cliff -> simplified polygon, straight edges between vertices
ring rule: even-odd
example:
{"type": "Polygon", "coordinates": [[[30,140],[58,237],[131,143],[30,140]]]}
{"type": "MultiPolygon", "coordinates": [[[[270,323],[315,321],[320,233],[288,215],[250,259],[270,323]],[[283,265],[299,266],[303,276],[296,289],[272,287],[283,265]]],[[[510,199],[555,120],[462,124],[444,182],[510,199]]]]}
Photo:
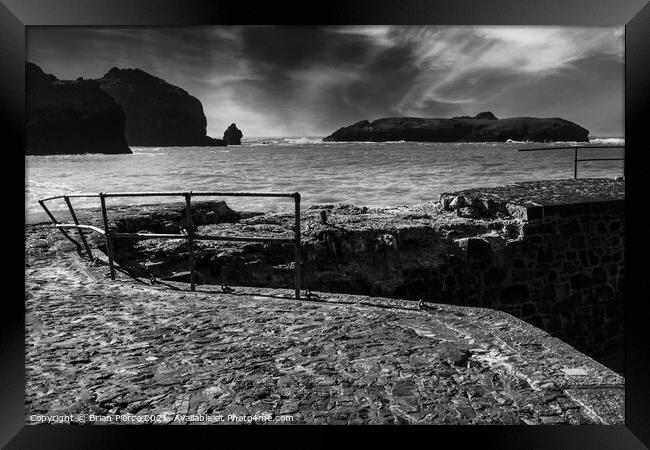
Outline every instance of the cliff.
{"type": "Polygon", "coordinates": [[[370,122],[365,120],[340,129],[323,139],[325,141],[372,141],[376,142],[389,141],[452,142],[504,142],[508,140],[545,142],[550,141],[571,141],[588,142],[588,131],[576,124],[560,118],[541,118],[523,117],[498,119],[490,112],[483,112],[474,117],[455,117],[450,119],[405,117],[383,118],[370,122]]]}
{"type": "Polygon", "coordinates": [[[112,97],[123,109],[126,115],[125,136],[130,146],[226,146],[225,141],[207,136],[206,131],[207,121],[200,101],[182,89],[139,69],[125,69],[113,68],[101,78],[97,80],[101,89],[112,97]]]}
{"type": "Polygon", "coordinates": [[[125,117],[123,110],[112,98],[100,89],[98,83],[92,80],[61,81],[51,74],[45,74],[40,67],[32,63],[26,63],[25,71],[26,75],[26,154],[42,155],[55,154],[103,153],[114,154],[132,153],[124,137],[125,117]]]}

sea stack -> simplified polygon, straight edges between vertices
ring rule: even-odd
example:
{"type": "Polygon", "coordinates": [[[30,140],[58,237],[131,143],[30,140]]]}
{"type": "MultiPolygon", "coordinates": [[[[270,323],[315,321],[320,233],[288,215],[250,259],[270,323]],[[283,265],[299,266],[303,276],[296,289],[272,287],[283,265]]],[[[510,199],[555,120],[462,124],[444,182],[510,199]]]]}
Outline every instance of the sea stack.
{"type": "Polygon", "coordinates": [[[133,146],[226,146],[224,141],[207,136],[206,131],[207,122],[201,102],[183,89],[139,69],[122,69],[114,67],[101,78],[97,80],[101,89],[113,98],[123,109],[126,116],[125,135],[127,142],[133,146]]]}
{"type": "Polygon", "coordinates": [[[98,153],[117,154],[128,154],[132,153],[124,137],[125,117],[123,110],[111,97],[100,89],[97,81],[78,79],[74,81],[63,81],[50,74],[46,74],[38,65],[28,62],[25,67],[26,83],[26,109],[25,146],[26,154],[36,155],[98,153]]]}
{"type": "Polygon", "coordinates": [[[224,133],[223,138],[227,145],[241,145],[241,138],[243,137],[243,133],[237,128],[235,122],[226,129],[224,133]]]}
{"type": "Polygon", "coordinates": [[[449,118],[429,118],[403,117],[383,118],[371,122],[365,120],[340,129],[323,139],[325,141],[370,141],[374,142],[393,141],[447,142],[506,142],[507,140],[544,142],[561,141],[569,141],[588,142],[588,130],[572,122],[559,118],[543,118],[521,117],[498,119],[492,112],[486,111],[473,117],[465,116],[449,118]]]}

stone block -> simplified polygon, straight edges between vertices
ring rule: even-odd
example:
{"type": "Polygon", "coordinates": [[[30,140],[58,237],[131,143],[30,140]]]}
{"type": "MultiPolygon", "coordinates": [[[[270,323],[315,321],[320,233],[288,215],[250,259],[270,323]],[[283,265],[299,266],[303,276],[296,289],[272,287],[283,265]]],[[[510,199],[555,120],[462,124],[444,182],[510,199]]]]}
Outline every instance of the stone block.
{"type": "Polygon", "coordinates": [[[586,245],[585,238],[584,236],[580,235],[579,235],[570,239],[569,244],[571,249],[584,249],[586,245]]]}
{"type": "Polygon", "coordinates": [[[484,273],[483,277],[483,281],[486,285],[491,286],[498,285],[503,282],[506,277],[506,272],[502,268],[496,267],[491,267],[484,273]]]}
{"type": "Polygon", "coordinates": [[[499,297],[500,302],[506,304],[522,304],[528,302],[530,297],[529,289],[527,285],[522,284],[518,284],[509,286],[503,289],[499,297]]]}
{"type": "Polygon", "coordinates": [[[475,238],[470,238],[467,242],[467,255],[468,259],[480,259],[491,258],[492,254],[492,248],[489,243],[485,239],[475,238]]]}

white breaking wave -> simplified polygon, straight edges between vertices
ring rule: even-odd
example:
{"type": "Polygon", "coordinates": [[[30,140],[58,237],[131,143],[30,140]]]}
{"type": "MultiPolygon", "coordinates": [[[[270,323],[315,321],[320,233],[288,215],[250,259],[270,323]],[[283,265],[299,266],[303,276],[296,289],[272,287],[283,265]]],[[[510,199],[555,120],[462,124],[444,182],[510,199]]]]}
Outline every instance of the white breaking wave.
{"type": "Polygon", "coordinates": [[[242,140],[242,145],[245,146],[255,147],[260,146],[287,146],[300,145],[323,144],[322,138],[298,137],[300,138],[251,138],[242,140]]]}
{"type": "Polygon", "coordinates": [[[294,144],[322,144],[323,142],[322,138],[314,138],[303,137],[299,138],[293,139],[288,138],[283,140],[283,143],[294,144]]]}
{"type": "Polygon", "coordinates": [[[597,144],[621,145],[625,145],[625,139],[623,138],[593,138],[595,139],[590,139],[590,143],[597,144]]]}

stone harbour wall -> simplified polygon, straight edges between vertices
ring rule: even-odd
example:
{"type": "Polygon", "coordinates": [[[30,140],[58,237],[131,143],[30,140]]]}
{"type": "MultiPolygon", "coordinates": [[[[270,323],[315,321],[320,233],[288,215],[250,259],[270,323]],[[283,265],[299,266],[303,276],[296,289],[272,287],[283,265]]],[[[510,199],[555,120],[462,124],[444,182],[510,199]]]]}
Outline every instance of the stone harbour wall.
{"type": "MultiPolygon", "coordinates": [[[[625,267],[624,248],[624,217],[623,202],[608,202],[580,206],[568,205],[542,217],[529,219],[522,227],[522,235],[517,239],[507,242],[482,237],[470,238],[464,244],[465,258],[458,261],[457,277],[444,281],[463,285],[464,304],[488,307],[508,312],[537,326],[581,350],[622,370],[623,329],[623,288],[625,267]]],[[[436,279],[432,285],[440,285],[436,279]]]]}
{"type": "Polygon", "coordinates": [[[94,247],[95,264],[76,254],[74,246],[48,224],[25,227],[25,421],[34,425],[49,419],[88,426],[111,423],[140,424],[422,424],[493,424],[527,425],[575,424],[624,424],[624,378],[558,339],[506,313],[491,309],[446,305],[422,305],[406,300],[324,293],[317,299],[293,299],[293,290],[237,287],[234,293],[222,293],[217,285],[200,285],[191,293],[183,282],[145,283],[134,279],[122,267],[111,281],[104,253],[94,247]],[[130,420],[114,418],[126,414],[130,420]]]}
{"type": "MultiPolygon", "coordinates": [[[[441,195],[440,201],[394,208],[369,208],[338,204],[313,206],[301,213],[302,253],[302,289],[322,292],[379,296],[467,306],[478,306],[505,311],[546,331],[618,371],[623,372],[624,194],[624,181],[615,179],[581,179],[521,183],[504,187],[469,190],[441,195]]],[[[293,247],[270,243],[210,242],[197,242],[194,255],[200,283],[273,288],[292,288],[294,278],[293,247]]],[[[173,281],[189,281],[187,241],[139,241],[119,241],[115,246],[118,262],[135,276],[173,281]]],[[[222,202],[198,203],[194,207],[193,220],[200,234],[293,237],[293,215],[234,212],[222,202]]],[[[185,222],[183,205],[157,205],[146,207],[126,207],[110,213],[115,228],[121,231],[180,232],[185,222]]],[[[90,218],[101,217],[91,211],[90,218]]]]}
{"type": "Polygon", "coordinates": [[[507,312],[537,326],[619,371],[623,371],[623,288],[625,267],[624,248],[624,204],[621,200],[607,202],[546,208],[544,217],[536,216],[534,210],[525,211],[529,216],[515,222],[497,220],[485,227],[457,228],[442,234],[437,230],[404,230],[372,236],[354,235],[342,240],[327,236],[322,239],[323,250],[307,250],[305,283],[315,285],[318,290],[335,290],[458,305],[487,307],[507,312]],[[309,266],[327,258],[340,259],[339,267],[330,271],[322,270],[316,278],[310,273],[309,266]]]}

